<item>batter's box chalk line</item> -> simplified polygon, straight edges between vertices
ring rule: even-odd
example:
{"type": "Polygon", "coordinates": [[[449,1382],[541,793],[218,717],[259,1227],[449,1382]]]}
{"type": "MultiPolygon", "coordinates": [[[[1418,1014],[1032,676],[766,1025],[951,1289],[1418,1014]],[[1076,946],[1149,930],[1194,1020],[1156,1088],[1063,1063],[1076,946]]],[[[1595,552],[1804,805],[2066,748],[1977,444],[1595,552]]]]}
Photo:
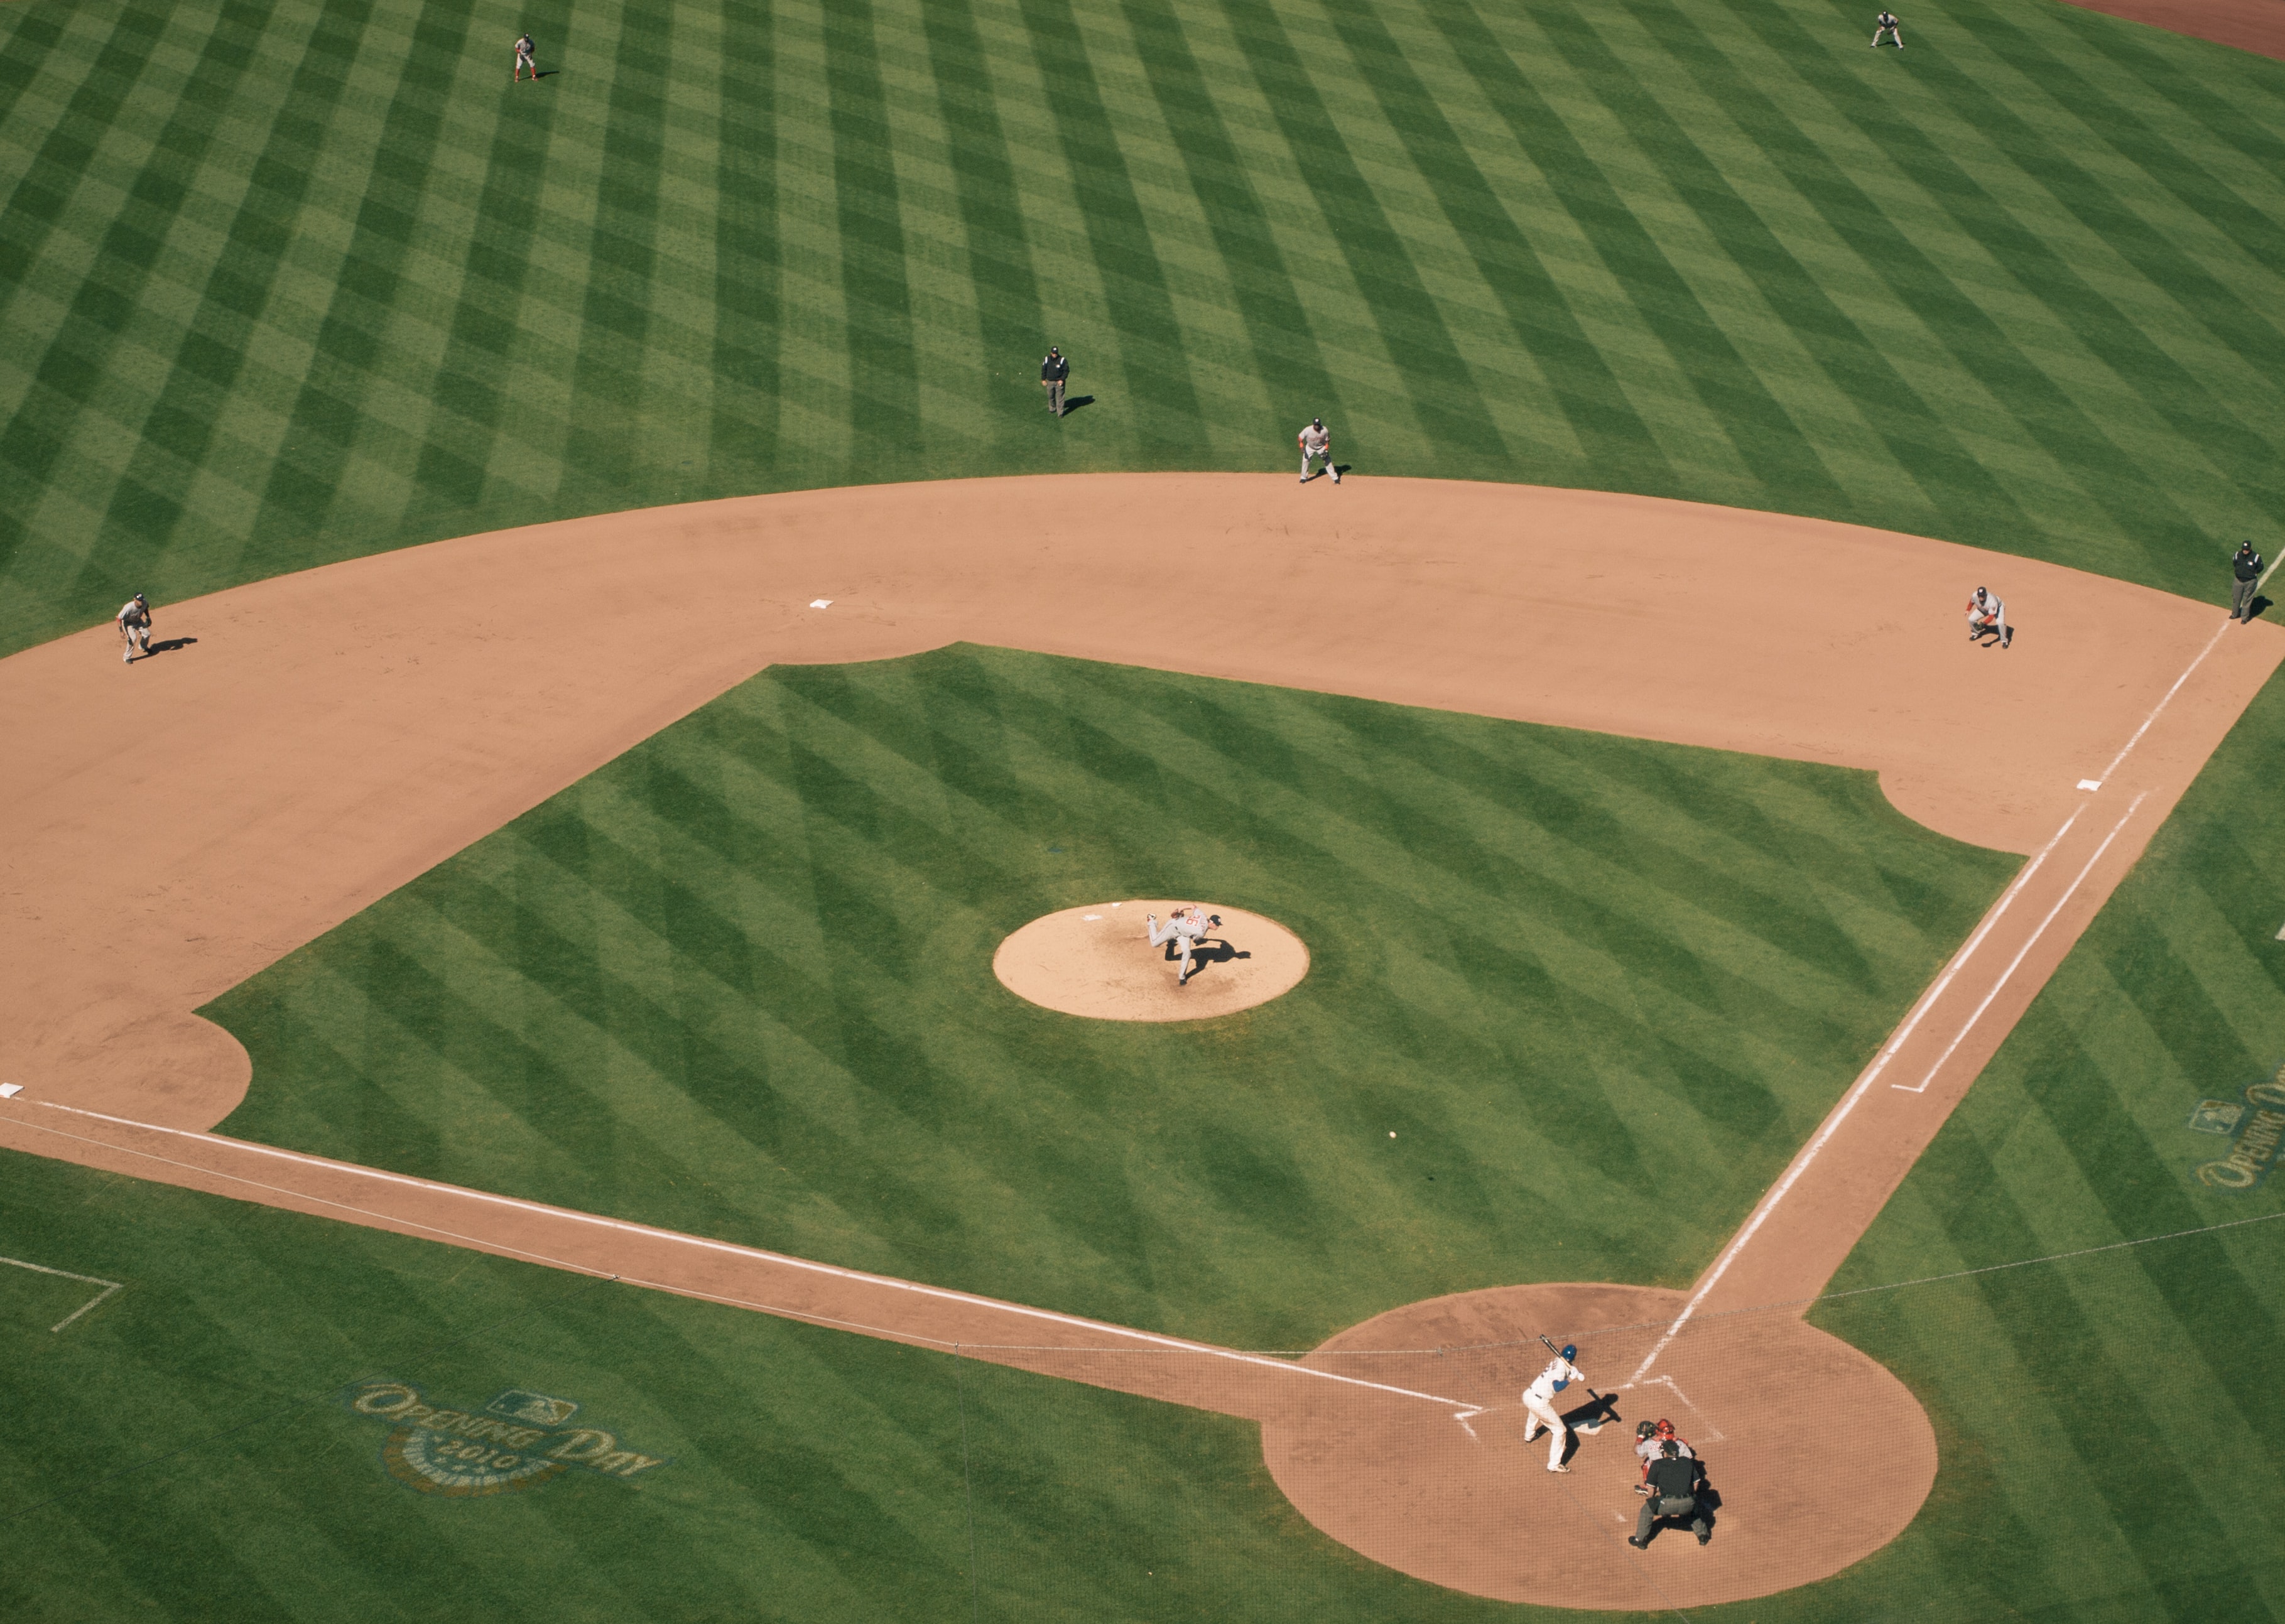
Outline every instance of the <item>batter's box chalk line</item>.
{"type": "Polygon", "coordinates": [[[51,1329],[51,1334],[59,1333],[114,1293],[123,1289],[123,1284],[9,1258],[0,1257],[0,1264],[13,1267],[44,1275],[102,1286],[103,1290],[51,1329]]]}
{"type": "Polygon", "coordinates": [[[1709,1444],[1724,1441],[1725,1437],[1712,1418],[1696,1406],[1669,1375],[1645,1377],[1639,1384],[1631,1382],[1612,1390],[1614,1393],[1629,1391],[1639,1386],[1665,1385],[1684,1407],[1704,1424],[1703,1436],[1709,1444]]]}

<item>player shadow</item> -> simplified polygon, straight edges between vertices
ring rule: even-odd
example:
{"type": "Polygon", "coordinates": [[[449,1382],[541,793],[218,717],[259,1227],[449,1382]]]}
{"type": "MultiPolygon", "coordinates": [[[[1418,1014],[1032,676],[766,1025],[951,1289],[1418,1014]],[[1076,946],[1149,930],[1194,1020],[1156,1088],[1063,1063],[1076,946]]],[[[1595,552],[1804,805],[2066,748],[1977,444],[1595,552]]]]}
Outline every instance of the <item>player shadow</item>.
{"type": "Polygon", "coordinates": [[[1575,1432],[1591,1432],[1621,1419],[1618,1413],[1614,1396],[1607,1394],[1559,1414],[1567,1427],[1575,1432]]]}
{"type": "Polygon", "coordinates": [[[2244,618],[2249,623],[2253,619],[2259,616],[2273,605],[2273,600],[2265,596],[2257,594],[2250,602],[2244,618]]]}
{"type": "MultiPolygon", "coordinates": [[[[1977,632],[1972,640],[1978,646],[1988,649],[2002,647],[2002,640],[1997,629],[1987,628],[1977,632]]],[[[2011,644],[2014,639],[2021,635],[2021,628],[2011,624],[2007,641],[2011,644]]]]}
{"type": "MultiPolygon", "coordinates": [[[[1210,966],[1251,958],[1251,953],[1237,950],[1226,941],[1220,938],[1207,938],[1192,947],[1190,979],[1196,980],[1210,966]]],[[[1165,962],[1179,964],[1180,957],[1179,943],[1170,940],[1162,947],[1165,962]]]]}
{"type": "MultiPolygon", "coordinates": [[[[1669,1529],[1688,1534],[1693,1519],[1691,1512],[1654,1518],[1646,1535],[1646,1543],[1655,1542],[1661,1533],[1669,1529]]],[[[1698,1496],[1698,1514],[1705,1518],[1708,1541],[1718,1530],[1719,1519],[1715,1514],[1718,1495],[1709,1487],[1698,1496]]]]}
{"type": "Polygon", "coordinates": [[[146,659],[161,654],[177,651],[196,644],[199,639],[194,637],[179,637],[153,642],[147,648],[139,651],[138,659],[146,659]]]}
{"type": "Polygon", "coordinates": [[[1081,408],[1095,403],[1095,397],[1089,395],[1067,397],[1064,403],[1063,415],[1067,416],[1081,408]]]}

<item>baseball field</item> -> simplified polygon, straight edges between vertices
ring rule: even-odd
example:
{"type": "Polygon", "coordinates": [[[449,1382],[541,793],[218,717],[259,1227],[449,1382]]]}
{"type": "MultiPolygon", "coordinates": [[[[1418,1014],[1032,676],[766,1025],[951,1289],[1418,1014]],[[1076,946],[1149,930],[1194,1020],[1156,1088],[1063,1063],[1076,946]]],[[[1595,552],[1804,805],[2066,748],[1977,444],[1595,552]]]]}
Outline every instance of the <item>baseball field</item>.
{"type": "Polygon", "coordinates": [[[2285,396],[2285,31],[2239,6],[2202,38],[2044,0],[1941,0],[1870,51],[1871,14],[1808,1],[730,0],[522,12],[367,0],[16,1],[0,17],[0,1617],[18,1620],[2265,1620],[2285,1614],[2285,1214],[2266,1182],[2285,1140],[2285,632],[2223,618],[2239,539],[2273,553],[2285,396]],[[1633,1548],[1636,1421],[1669,1416],[1709,1466],[1715,1534],[1633,1548]],[[1307,973],[1245,993],[1268,938],[1229,925],[1187,991],[1130,915],[1174,898],[1290,932],[1307,973]],[[1051,917],[1110,933],[1064,972],[1086,1018],[1019,996],[994,953],[1051,917]],[[1517,1396],[1562,1343],[1599,1397],[1548,1473],[1517,1396]],[[124,663],[108,617],[137,590],[153,604],[153,652],[124,663]],[[1316,414],[1345,477],[1294,482],[1294,431],[1316,414]],[[2012,645],[1961,637],[1975,584],[2006,599],[2012,645]],[[1072,357],[1072,412],[1051,418],[1036,380],[1048,343],[1072,357]],[[528,29],[542,77],[499,79],[528,29]]]}

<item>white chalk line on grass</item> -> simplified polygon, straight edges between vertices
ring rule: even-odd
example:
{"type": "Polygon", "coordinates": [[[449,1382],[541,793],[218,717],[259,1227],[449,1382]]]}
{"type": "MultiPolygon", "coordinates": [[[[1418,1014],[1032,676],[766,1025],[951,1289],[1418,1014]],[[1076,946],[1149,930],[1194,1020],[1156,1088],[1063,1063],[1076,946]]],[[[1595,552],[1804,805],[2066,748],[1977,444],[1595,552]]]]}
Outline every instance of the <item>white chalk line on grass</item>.
{"type": "Polygon", "coordinates": [[[2137,796],[2111,832],[2106,836],[2066,890],[2043,919],[1923,1078],[1910,1092],[1923,1094],[1993,1002],[2053,921],[2064,908],[2148,796],[2148,790],[2137,796]]]}
{"type": "MultiPolygon", "coordinates": [[[[218,1135],[148,1124],[46,1101],[37,1102],[47,1109],[237,1151],[529,1212],[834,1278],[1109,1335],[1157,1346],[1449,1406],[1463,1425],[1483,1408],[1449,1398],[1267,1357],[828,1265],[732,1243],[345,1163],[218,1135]]],[[[38,1131],[381,1221],[416,1228],[435,1236],[588,1275],[608,1275],[605,1271],[345,1203],[135,1149],[26,1123],[38,1131]]],[[[785,1317],[814,1320],[894,1338],[935,1342],[949,1348],[962,1344],[749,1302],[746,1306],[785,1317]]],[[[689,1297],[707,1295],[677,1287],[660,1287],[689,1297]]]]}
{"type": "Polygon", "coordinates": [[[86,1283],[97,1284],[106,1289],[51,1329],[51,1334],[59,1333],[76,1320],[90,1311],[113,1294],[123,1289],[123,1283],[116,1283],[1,1256],[0,1264],[86,1283]]]}
{"type": "Polygon", "coordinates": [[[1658,1358],[1685,1325],[1739,1253],[1833,1137],[2001,915],[2005,914],[2076,821],[2080,811],[2075,809],[2000,897],[1951,963],[1917,1001],[1900,1027],[1760,1203],[1630,1378],[1630,1384],[1642,1382],[1658,1358]]]}

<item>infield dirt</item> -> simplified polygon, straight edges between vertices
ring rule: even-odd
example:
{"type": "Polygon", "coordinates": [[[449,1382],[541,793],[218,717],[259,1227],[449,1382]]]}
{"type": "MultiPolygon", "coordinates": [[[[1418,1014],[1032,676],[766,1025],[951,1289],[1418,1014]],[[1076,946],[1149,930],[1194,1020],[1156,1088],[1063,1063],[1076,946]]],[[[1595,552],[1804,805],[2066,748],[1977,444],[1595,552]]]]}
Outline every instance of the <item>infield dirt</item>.
{"type": "MultiPolygon", "coordinates": [[[[1280,1479],[1320,1526],[1423,1576],[1464,1589],[1579,1605],[1674,1605],[1766,1593],[1845,1566],[1908,1523],[1928,1477],[1900,1472],[1853,1523],[1798,1508],[1766,1542],[1739,1534],[1717,1562],[1676,1565],[1657,1547],[1631,1569],[1661,1601],[1602,1599],[1600,1569],[1634,1560],[1607,1528],[1528,1573],[1396,1529],[1428,1515],[1362,1471],[1295,1475],[1303,1458],[1334,1459],[1361,1404],[1401,1406],[1412,1419],[1373,1446],[1399,1474],[1463,1447],[1449,1399],[1489,1402],[1512,1371],[1464,1392],[1340,1379],[1345,1336],[1301,1367],[211,1136],[248,1084],[246,1055],[196,1008],[767,664],[898,656],[962,639],[1871,769],[1902,811],[1959,839],[2039,855],[1684,1302],[1698,1328],[1648,1330],[1637,1383],[1676,1379],[1716,1314],[1814,1295],[2285,651],[2285,632],[2114,580],[1886,531],[1645,498],[1505,485],[1172,474],[983,481],[804,493],[613,515],[406,549],[157,609],[170,652],[125,668],[105,627],[0,660],[13,769],[0,789],[1,1076],[27,1088],[0,1107],[0,1144],[1040,1369],[1260,1419],[1280,1479]],[[2021,632],[2008,651],[1970,645],[1961,608],[1976,584],[1999,591],[2021,632]]],[[[1724,1486],[1772,1518],[1810,1469],[1782,1445],[1805,1408],[1901,1395],[1898,1437],[1927,1423],[1886,1373],[1786,1315],[1763,1315],[1776,1341],[1710,1381],[1735,1400],[1724,1486]],[[1803,1385],[1757,1399],[1752,1371],[1792,1371],[1803,1385]]],[[[1614,1293],[1683,1315],[1672,1295],[1620,1286],[1528,1289],[1614,1293]]],[[[1646,1309],[1579,1303],[1566,1313],[1621,1314],[1637,1335],[1646,1309]]]]}

